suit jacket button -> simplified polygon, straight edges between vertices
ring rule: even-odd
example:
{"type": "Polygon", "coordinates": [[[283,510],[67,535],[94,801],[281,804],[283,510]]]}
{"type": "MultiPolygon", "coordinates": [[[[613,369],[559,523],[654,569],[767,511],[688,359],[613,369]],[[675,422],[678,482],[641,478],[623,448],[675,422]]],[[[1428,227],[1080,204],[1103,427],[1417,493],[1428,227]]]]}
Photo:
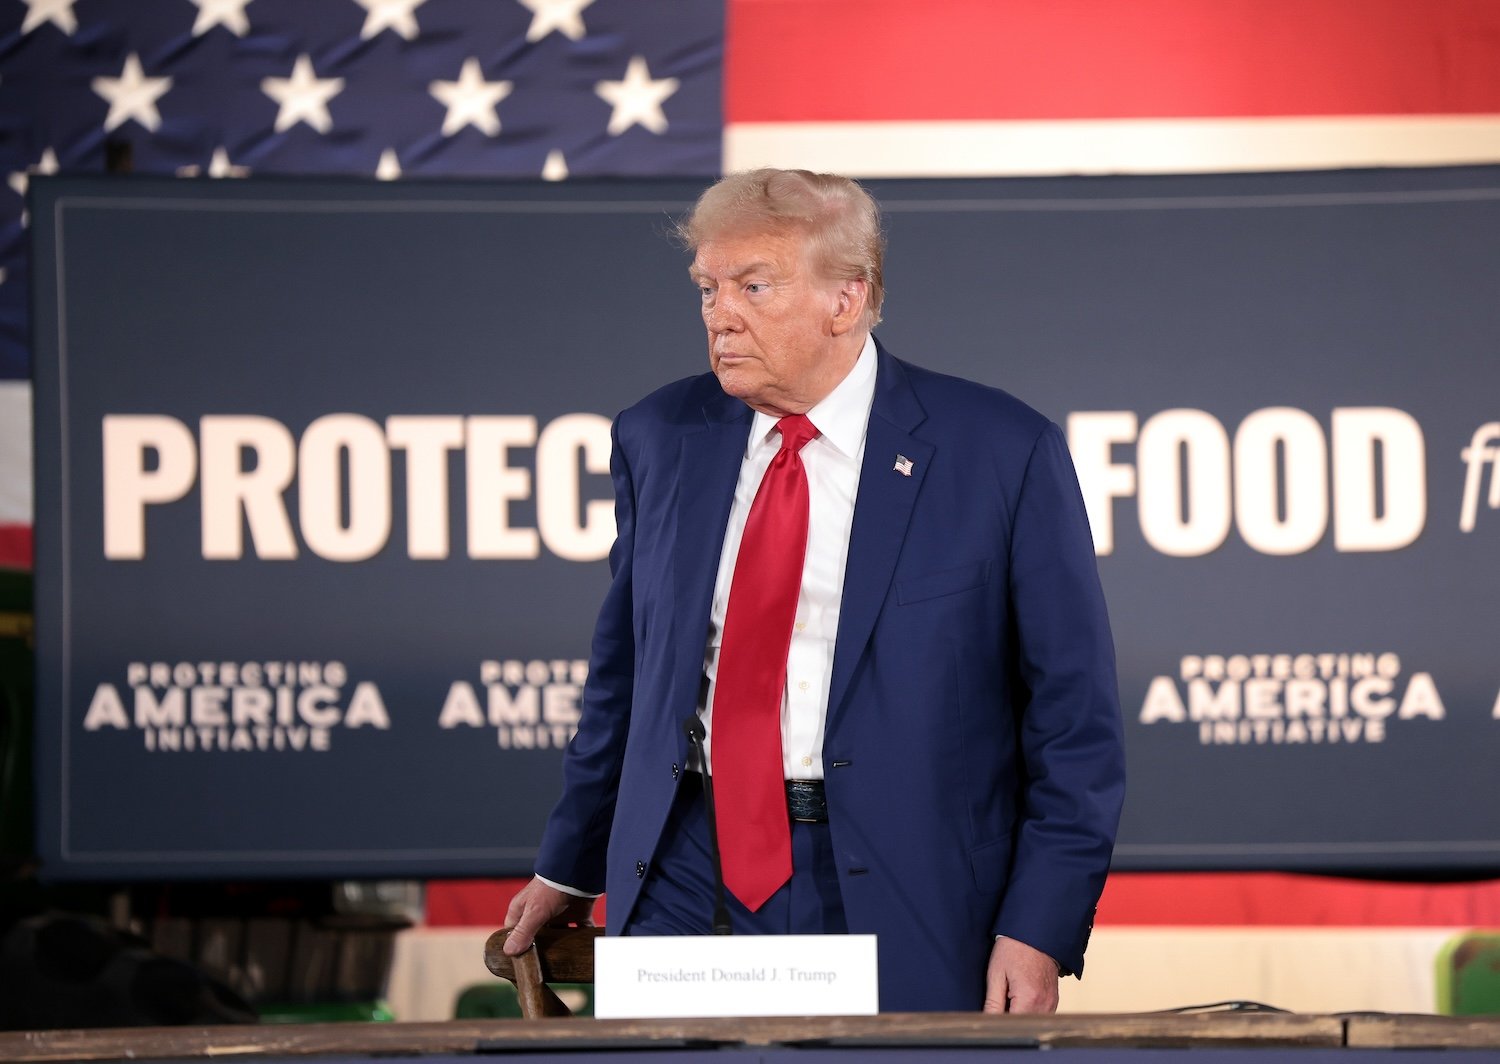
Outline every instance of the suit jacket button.
{"type": "Polygon", "coordinates": [[[643,878],[647,867],[643,861],[637,861],[635,864],[635,873],[638,878],[643,878]]]}
{"type": "Polygon", "coordinates": [[[679,766],[677,763],[673,763],[671,767],[671,775],[674,780],[678,779],[679,775],[679,766]]]}

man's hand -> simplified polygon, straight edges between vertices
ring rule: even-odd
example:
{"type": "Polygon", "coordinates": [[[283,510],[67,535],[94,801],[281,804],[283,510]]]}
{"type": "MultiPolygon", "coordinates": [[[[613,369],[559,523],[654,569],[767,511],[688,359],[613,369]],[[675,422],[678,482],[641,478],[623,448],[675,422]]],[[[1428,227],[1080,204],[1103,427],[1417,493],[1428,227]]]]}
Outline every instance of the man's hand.
{"type": "Polygon", "coordinates": [[[1059,999],[1059,967],[1056,961],[1045,953],[1014,939],[999,937],[994,944],[987,974],[987,993],[983,1011],[987,1013],[1055,1013],[1059,999]]]}
{"type": "Polygon", "coordinates": [[[533,878],[512,900],[505,918],[505,926],[513,928],[502,948],[507,955],[518,955],[530,947],[538,930],[547,925],[563,925],[575,923],[581,926],[594,926],[592,914],[596,898],[570,895],[533,878]]]}

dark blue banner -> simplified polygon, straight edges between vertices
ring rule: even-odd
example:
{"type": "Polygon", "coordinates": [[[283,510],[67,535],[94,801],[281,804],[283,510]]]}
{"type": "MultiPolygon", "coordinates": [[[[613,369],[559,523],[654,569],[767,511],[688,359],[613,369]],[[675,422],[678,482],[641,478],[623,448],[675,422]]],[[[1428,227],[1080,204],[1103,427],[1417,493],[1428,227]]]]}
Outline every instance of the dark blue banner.
{"type": "MultiPolygon", "coordinates": [[[[558,752],[573,730],[611,534],[608,418],[657,384],[707,368],[694,290],[666,230],[700,190],[699,183],[419,184],[36,179],[35,188],[39,837],[48,874],[58,877],[524,874],[558,785],[558,752]]],[[[885,343],[898,357],[1007,388],[1065,427],[1090,511],[1120,658],[1132,778],[1117,867],[1492,867],[1500,857],[1500,814],[1487,798],[1500,743],[1500,285],[1500,169],[1283,175],[875,183],[890,232],[885,343]]]]}

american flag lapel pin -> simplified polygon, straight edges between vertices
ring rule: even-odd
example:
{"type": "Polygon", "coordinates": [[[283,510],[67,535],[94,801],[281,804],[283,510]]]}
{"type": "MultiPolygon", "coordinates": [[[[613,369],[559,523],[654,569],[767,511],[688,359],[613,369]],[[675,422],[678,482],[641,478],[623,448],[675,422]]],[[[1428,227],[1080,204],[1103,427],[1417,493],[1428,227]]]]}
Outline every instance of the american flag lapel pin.
{"type": "Polygon", "coordinates": [[[902,475],[908,477],[912,476],[913,466],[913,461],[904,455],[898,454],[893,467],[894,471],[898,472],[902,475]]]}

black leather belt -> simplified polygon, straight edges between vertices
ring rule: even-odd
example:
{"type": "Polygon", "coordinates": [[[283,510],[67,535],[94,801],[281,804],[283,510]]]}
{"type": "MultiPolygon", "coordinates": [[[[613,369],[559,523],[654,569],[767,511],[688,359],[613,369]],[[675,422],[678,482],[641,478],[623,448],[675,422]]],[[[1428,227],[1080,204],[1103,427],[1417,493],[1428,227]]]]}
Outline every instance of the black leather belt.
{"type": "Polygon", "coordinates": [[[825,823],[829,821],[824,782],[819,780],[787,780],[785,784],[787,803],[790,819],[797,822],[818,823],[825,823]]]}
{"type": "MultiPolygon", "coordinates": [[[[811,823],[825,823],[829,821],[824,782],[819,780],[789,780],[784,782],[789,817],[792,821],[811,823]]],[[[702,777],[698,772],[690,770],[684,773],[685,788],[702,789],[702,777]]]]}

